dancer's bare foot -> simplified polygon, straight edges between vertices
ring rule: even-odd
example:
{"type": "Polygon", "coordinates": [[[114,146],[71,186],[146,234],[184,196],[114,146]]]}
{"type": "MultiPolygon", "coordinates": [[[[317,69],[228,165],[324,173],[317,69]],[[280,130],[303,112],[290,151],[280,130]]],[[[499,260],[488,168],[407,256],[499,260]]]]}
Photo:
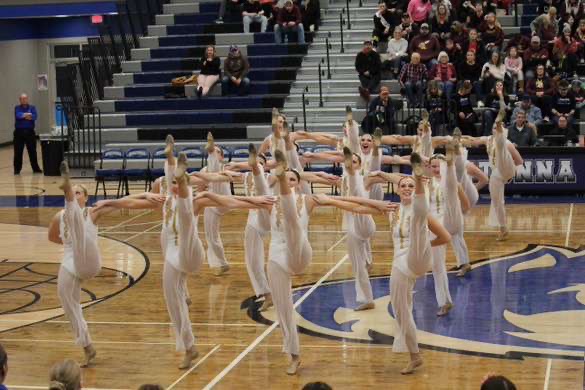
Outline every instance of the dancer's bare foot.
{"type": "Polygon", "coordinates": [[[471,271],[471,265],[469,264],[463,264],[460,269],[457,273],[456,276],[459,277],[463,277],[468,273],[471,271]]]}
{"type": "Polygon", "coordinates": [[[422,109],[421,114],[421,122],[425,124],[426,125],[429,121],[429,113],[426,109],[422,109]]]}
{"type": "Polygon", "coordinates": [[[366,267],[368,274],[371,274],[374,268],[374,267],[373,263],[368,263],[367,262],[366,267]]]}
{"type": "Polygon", "coordinates": [[[414,358],[411,357],[411,360],[407,366],[402,370],[401,369],[401,374],[404,375],[412,374],[416,369],[422,366],[423,362],[419,355],[414,358]]]}
{"type": "Polygon", "coordinates": [[[183,360],[179,366],[179,369],[186,369],[190,368],[193,361],[197,358],[199,354],[197,350],[196,352],[195,346],[192,346],[192,347],[186,350],[185,353],[183,360]]]}
{"type": "Polygon", "coordinates": [[[375,303],[373,302],[369,302],[360,305],[353,310],[356,311],[361,311],[370,310],[375,308],[375,303]]]}
{"type": "Polygon", "coordinates": [[[379,148],[382,144],[382,141],[383,133],[381,128],[377,127],[374,132],[373,135],[373,142],[375,146],[379,148]]]}
{"type": "Polygon", "coordinates": [[[174,175],[177,182],[178,183],[189,179],[187,173],[187,167],[188,169],[187,160],[188,162],[187,157],[185,153],[184,152],[180,152],[178,157],[177,164],[174,175]]]}
{"type": "Polygon", "coordinates": [[[296,355],[291,355],[291,360],[286,372],[289,375],[296,375],[301,364],[300,356],[296,355]]]}
{"type": "Polygon", "coordinates": [[[455,140],[453,139],[449,141],[448,141],[446,145],[445,146],[446,151],[445,160],[446,161],[448,165],[452,165],[454,163],[455,159],[455,140]]]}
{"type": "Polygon", "coordinates": [[[345,168],[350,174],[353,173],[353,154],[351,150],[347,147],[344,147],[343,150],[344,160],[344,164],[345,168]]]}
{"type": "Polygon", "coordinates": [[[249,154],[248,159],[248,164],[251,168],[252,167],[257,165],[257,150],[254,144],[252,143],[250,143],[248,147],[249,154]]]}
{"type": "Polygon", "coordinates": [[[460,151],[462,134],[461,130],[457,127],[453,130],[453,133],[452,138],[454,142],[455,154],[458,155],[460,154],[460,151]]]}
{"type": "Polygon", "coordinates": [[[228,265],[224,265],[219,267],[214,268],[214,272],[215,276],[221,276],[228,272],[230,270],[230,266],[228,265]]]}
{"type": "Polygon", "coordinates": [[[84,348],[85,362],[80,366],[83,367],[89,367],[95,358],[97,354],[97,353],[94,347],[91,344],[85,347],[84,348]]]}
{"type": "Polygon", "coordinates": [[[63,190],[65,192],[69,191],[71,187],[69,167],[67,161],[62,161],[60,165],[60,171],[62,179],[62,183],[59,187],[59,189],[63,190]]]}
{"type": "Polygon", "coordinates": [[[261,312],[263,312],[267,310],[271,307],[273,306],[273,302],[272,297],[270,293],[264,295],[265,298],[263,303],[259,310],[261,312]]]}
{"type": "Polygon", "coordinates": [[[166,144],[164,152],[165,156],[168,158],[173,155],[174,146],[175,142],[174,137],[170,134],[169,133],[166,137],[165,144],[166,144]]]}
{"type": "Polygon", "coordinates": [[[281,150],[276,150],[274,156],[275,159],[277,163],[277,165],[275,169],[275,175],[278,177],[283,177],[285,174],[288,167],[288,165],[286,159],[284,155],[281,150]]]}
{"type": "Polygon", "coordinates": [[[279,114],[279,110],[275,107],[273,107],[272,112],[272,126],[275,126],[277,123],[279,114]]]}
{"type": "Polygon", "coordinates": [[[496,238],[497,241],[503,241],[507,240],[508,236],[509,236],[509,232],[507,228],[508,227],[501,227],[499,232],[496,238]]]}
{"type": "Polygon", "coordinates": [[[447,303],[441,307],[437,313],[437,317],[438,315],[439,317],[447,315],[452,308],[453,308],[453,304],[451,303],[447,303]]]}
{"type": "Polygon", "coordinates": [[[346,115],[346,120],[348,124],[348,126],[351,126],[353,121],[353,115],[351,106],[347,105],[345,109],[346,115]]]}
{"type": "Polygon", "coordinates": [[[206,149],[208,153],[210,153],[214,151],[215,145],[214,138],[211,132],[208,132],[207,136],[207,140],[206,149]]]}
{"type": "Polygon", "coordinates": [[[500,109],[496,118],[495,121],[496,124],[502,124],[504,121],[506,117],[506,112],[504,109],[500,109]]]}
{"type": "Polygon", "coordinates": [[[423,163],[422,160],[421,156],[417,153],[412,153],[410,157],[410,161],[411,163],[413,176],[418,177],[422,177],[424,173],[423,163]]]}

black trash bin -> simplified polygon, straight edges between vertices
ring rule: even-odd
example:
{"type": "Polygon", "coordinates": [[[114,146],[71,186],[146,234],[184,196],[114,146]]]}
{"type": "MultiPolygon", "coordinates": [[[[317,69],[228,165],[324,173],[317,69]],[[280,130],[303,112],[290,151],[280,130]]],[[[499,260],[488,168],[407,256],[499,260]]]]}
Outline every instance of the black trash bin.
{"type": "Polygon", "coordinates": [[[41,136],[41,145],[44,176],[60,176],[60,164],[64,156],[63,152],[66,146],[65,141],[58,137],[41,136]]]}

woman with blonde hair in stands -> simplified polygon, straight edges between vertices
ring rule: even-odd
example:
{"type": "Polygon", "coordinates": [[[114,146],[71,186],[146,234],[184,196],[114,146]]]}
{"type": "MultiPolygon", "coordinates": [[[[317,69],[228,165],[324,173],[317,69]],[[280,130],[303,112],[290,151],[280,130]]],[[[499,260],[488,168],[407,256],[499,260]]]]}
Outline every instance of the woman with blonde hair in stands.
{"type": "Polygon", "coordinates": [[[82,390],[81,377],[81,370],[79,364],[72,360],[67,360],[56,364],[50,369],[50,382],[48,388],[50,390],[82,390]]]}
{"type": "Polygon", "coordinates": [[[220,60],[216,53],[216,49],[213,45],[209,45],[206,49],[205,53],[201,61],[201,67],[200,72],[197,78],[197,96],[200,98],[207,95],[212,87],[217,83],[221,74],[220,66],[221,67],[220,60]]]}

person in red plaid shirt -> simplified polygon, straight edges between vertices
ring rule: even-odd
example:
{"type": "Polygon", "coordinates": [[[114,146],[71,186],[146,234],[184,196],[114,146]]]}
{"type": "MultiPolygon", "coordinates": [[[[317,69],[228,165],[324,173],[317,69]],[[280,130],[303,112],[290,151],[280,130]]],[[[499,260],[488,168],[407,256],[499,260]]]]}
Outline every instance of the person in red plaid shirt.
{"type": "Polygon", "coordinates": [[[403,66],[399,78],[400,86],[405,89],[409,107],[422,107],[423,101],[423,96],[426,89],[426,81],[428,77],[426,66],[420,62],[421,59],[419,53],[413,53],[411,56],[411,62],[403,66]]]}

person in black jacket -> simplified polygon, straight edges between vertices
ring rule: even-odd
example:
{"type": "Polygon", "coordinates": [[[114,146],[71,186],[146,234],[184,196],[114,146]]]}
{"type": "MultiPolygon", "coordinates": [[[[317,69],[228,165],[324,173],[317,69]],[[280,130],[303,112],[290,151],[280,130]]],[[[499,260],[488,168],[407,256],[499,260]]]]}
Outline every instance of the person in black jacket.
{"type": "Polygon", "coordinates": [[[218,81],[221,73],[220,66],[220,60],[216,53],[215,47],[211,45],[206,48],[206,52],[201,61],[201,69],[197,79],[197,95],[199,98],[208,94],[210,90],[218,81]]]}
{"type": "Polygon", "coordinates": [[[371,92],[372,93],[377,93],[379,89],[381,78],[381,62],[380,55],[372,49],[372,41],[365,41],[363,49],[357,54],[355,62],[355,67],[359,75],[360,85],[359,90],[360,96],[369,102],[371,92]]]}
{"type": "Polygon", "coordinates": [[[305,0],[302,5],[301,8],[302,21],[305,31],[318,31],[321,19],[320,10],[320,4],[319,0],[305,0]]]}
{"type": "Polygon", "coordinates": [[[377,126],[382,129],[385,134],[390,134],[394,132],[394,105],[389,95],[390,93],[389,88],[383,85],[380,89],[379,97],[378,95],[369,103],[367,114],[362,123],[362,128],[365,133],[372,133],[377,126]]]}
{"type": "Polygon", "coordinates": [[[482,68],[482,64],[477,62],[475,52],[469,50],[466,54],[466,59],[459,64],[457,71],[458,78],[462,84],[465,81],[471,82],[470,83],[478,101],[479,101],[483,98],[482,90],[482,86],[480,81],[482,68]]]}
{"type": "Polygon", "coordinates": [[[429,119],[434,135],[445,135],[443,130],[447,122],[447,118],[446,114],[447,110],[447,101],[443,94],[438,81],[432,79],[427,86],[427,94],[425,103],[425,107],[429,114],[429,119]]]}
{"type": "Polygon", "coordinates": [[[472,83],[468,81],[464,81],[461,85],[457,93],[454,98],[456,118],[457,125],[461,130],[464,135],[477,136],[475,124],[477,117],[473,109],[471,98],[472,83]]]}

